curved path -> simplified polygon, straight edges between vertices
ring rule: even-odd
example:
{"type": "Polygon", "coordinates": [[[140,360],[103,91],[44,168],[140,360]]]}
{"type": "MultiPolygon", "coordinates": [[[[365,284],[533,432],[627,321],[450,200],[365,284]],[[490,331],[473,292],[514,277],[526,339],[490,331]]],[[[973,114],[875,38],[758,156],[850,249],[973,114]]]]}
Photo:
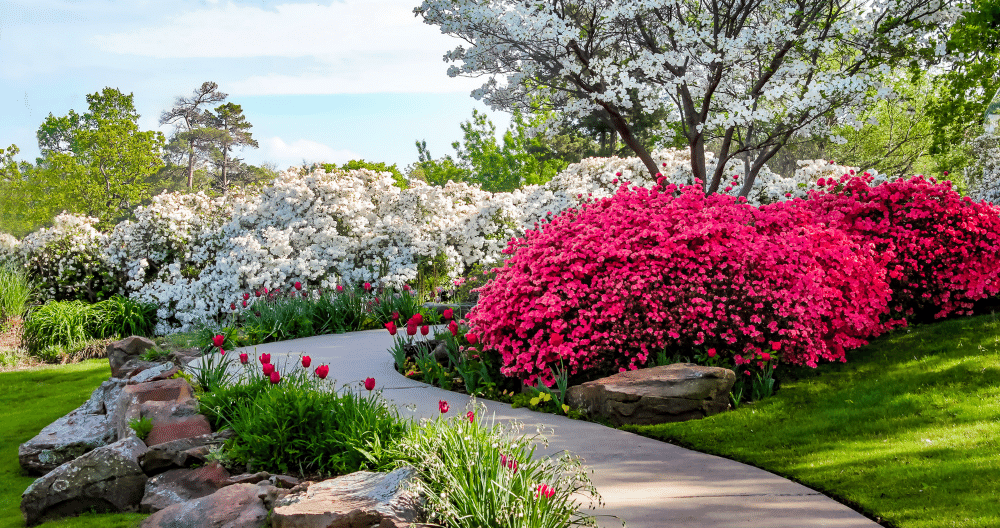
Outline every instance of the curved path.
{"type": "MultiPolygon", "coordinates": [[[[620,518],[631,528],[813,528],[875,528],[879,525],[847,507],[809,488],[759,469],[726,459],[689,450],[597,424],[523,409],[513,409],[506,404],[480,399],[497,419],[516,419],[524,423],[527,431],[534,431],[533,424],[542,423],[549,431],[549,448],[538,447],[535,454],[550,455],[566,449],[582,458],[606,506],[592,512],[602,527],[621,526],[620,518]]],[[[300,355],[310,355],[314,366],[325,363],[330,365],[329,379],[335,379],[338,387],[346,384],[360,390],[365,378],[373,376],[384,397],[396,405],[402,417],[432,418],[438,415],[438,400],[448,400],[452,413],[464,411],[470,397],[408,379],[394,370],[390,353],[392,338],[384,329],[320,336],[248,347],[237,352],[272,353],[272,363],[283,364],[282,356],[287,356],[288,365],[296,364],[300,355]]]]}

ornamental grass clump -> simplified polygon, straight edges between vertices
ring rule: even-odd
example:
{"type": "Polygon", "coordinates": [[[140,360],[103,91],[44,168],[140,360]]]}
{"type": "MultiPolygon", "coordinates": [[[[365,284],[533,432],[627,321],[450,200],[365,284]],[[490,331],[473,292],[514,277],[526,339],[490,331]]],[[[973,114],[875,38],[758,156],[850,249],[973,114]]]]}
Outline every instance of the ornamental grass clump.
{"type": "MultiPolygon", "coordinates": [[[[427,498],[428,522],[453,528],[563,528],[569,526],[596,526],[595,518],[581,513],[580,497],[589,499],[591,507],[604,504],[579,459],[565,452],[557,458],[534,458],[535,442],[548,443],[541,431],[533,436],[522,435],[523,424],[512,422],[481,424],[486,408],[472,399],[469,404],[469,410],[446,419],[423,420],[419,427],[411,428],[394,449],[395,466],[410,465],[416,468],[421,478],[414,483],[415,490],[427,498]]],[[[441,413],[448,412],[447,402],[441,402],[441,413]]]]}
{"type": "Polygon", "coordinates": [[[705,196],[699,186],[669,186],[650,189],[623,186],[615,196],[568,210],[507,245],[508,261],[480,291],[480,302],[470,316],[471,326],[483,342],[503,356],[503,374],[551,386],[556,378],[552,368],[563,360],[570,375],[589,370],[605,372],[639,368],[655,353],[715,349],[730,356],[736,364],[767,350],[780,351],[782,361],[813,366],[822,360],[844,360],[844,350],[865,344],[867,339],[898,323],[881,320],[891,295],[882,256],[835,228],[800,223],[793,211],[752,207],[740,199],[718,195],[705,196]]]}
{"type": "Polygon", "coordinates": [[[829,192],[811,192],[808,200],[775,205],[770,207],[802,209],[813,215],[812,222],[843,230],[862,245],[873,245],[876,252],[888,256],[886,277],[893,293],[889,306],[892,316],[923,322],[952,315],[971,315],[974,301],[997,295],[1000,290],[1000,208],[985,202],[977,202],[956,192],[949,181],[941,183],[919,176],[869,186],[867,175],[857,176],[846,174],[839,179],[820,180],[829,192]]]}
{"type": "Polygon", "coordinates": [[[81,345],[92,337],[90,329],[94,324],[95,316],[93,306],[81,301],[51,301],[29,312],[24,322],[24,331],[23,342],[31,355],[39,355],[48,349],[81,345]]]}

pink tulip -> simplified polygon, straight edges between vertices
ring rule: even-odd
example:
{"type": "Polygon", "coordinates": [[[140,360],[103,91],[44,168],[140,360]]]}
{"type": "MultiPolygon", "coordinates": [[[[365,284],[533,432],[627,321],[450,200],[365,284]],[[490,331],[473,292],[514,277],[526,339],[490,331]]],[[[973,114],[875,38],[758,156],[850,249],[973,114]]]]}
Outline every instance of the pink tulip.
{"type": "Polygon", "coordinates": [[[280,373],[279,372],[275,370],[269,374],[270,381],[271,383],[276,385],[277,384],[281,381],[280,373]]]}
{"type": "Polygon", "coordinates": [[[336,288],[336,291],[339,292],[343,292],[343,286],[338,284],[336,288]]]}
{"type": "Polygon", "coordinates": [[[364,386],[366,390],[371,391],[374,389],[375,385],[375,379],[371,377],[369,377],[365,379],[364,386]]]}
{"type": "Polygon", "coordinates": [[[466,414],[467,417],[470,423],[473,423],[475,415],[473,411],[468,411],[466,414]]]}
{"type": "Polygon", "coordinates": [[[369,282],[365,282],[363,285],[363,289],[364,288],[366,292],[370,292],[372,288],[372,286],[369,282]]]}
{"type": "Polygon", "coordinates": [[[543,496],[547,498],[551,498],[555,493],[555,489],[551,488],[544,484],[540,484],[537,488],[536,493],[536,498],[543,496]]]}
{"type": "Polygon", "coordinates": [[[449,406],[447,402],[443,400],[439,400],[439,409],[441,413],[447,413],[449,409],[449,406]]]}

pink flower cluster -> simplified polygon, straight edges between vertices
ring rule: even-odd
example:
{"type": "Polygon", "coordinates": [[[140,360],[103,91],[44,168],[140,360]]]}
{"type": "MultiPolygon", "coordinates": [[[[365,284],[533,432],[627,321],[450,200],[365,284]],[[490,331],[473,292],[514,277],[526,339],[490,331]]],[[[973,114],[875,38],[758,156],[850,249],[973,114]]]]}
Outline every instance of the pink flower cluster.
{"type": "Polygon", "coordinates": [[[814,217],[812,222],[839,228],[861,243],[873,245],[876,252],[887,255],[888,282],[893,292],[890,308],[893,316],[924,319],[970,314],[974,301],[1000,293],[1000,208],[985,202],[975,202],[954,192],[950,182],[937,183],[933,178],[926,179],[921,176],[893,181],[870,187],[867,175],[857,176],[844,175],[838,182],[832,179],[823,182],[831,192],[812,192],[809,200],[786,203],[782,205],[808,210],[814,217]]]}
{"type": "Polygon", "coordinates": [[[700,347],[753,358],[767,349],[780,350],[784,361],[815,366],[820,359],[844,361],[844,350],[861,345],[899,321],[882,321],[892,294],[887,283],[886,257],[836,227],[815,224],[806,209],[749,206],[743,200],[721,195],[705,196],[698,186],[670,186],[651,189],[624,186],[612,197],[568,210],[510,243],[504,253],[511,255],[494,279],[480,290],[480,301],[469,319],[480,339],[502,355],[502,374],[549,385],[555,381],[551,367],[565,361],[569,374],[595,368],[636,369],[661,349],[689,350],[700,347]]]}

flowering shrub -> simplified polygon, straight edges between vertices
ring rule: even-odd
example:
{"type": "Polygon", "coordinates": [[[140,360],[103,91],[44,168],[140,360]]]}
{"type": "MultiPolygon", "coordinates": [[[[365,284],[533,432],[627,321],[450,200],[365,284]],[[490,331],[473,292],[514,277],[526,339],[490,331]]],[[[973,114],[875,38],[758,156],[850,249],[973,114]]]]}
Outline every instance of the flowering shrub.
{"type": "Polygon", "coordinates": [[[37,283],[37,293],[45,298],[60,300],[83,300],[92,302],[106,298],[118,292],[119,286],[110,271],[104,251],[108,237],[94,227],[99,219],[64,213],[57,216],[51,228],[43,228],[25,237],[18,248],[18,256],[37,283]]]}
{"type": "Polygon", "coordinates": [[[728,351],[737,363],[768,348],[781,352],[785,361],[815,366],[818,360],[844,360],[844,349],[861,345],[894,323],[879,321],[891,296],[881,256],[839,230],[800,222],[809,215],[790,208],[755,208],[725,195],[704,196],[699,186],[669,186],[652,190],[623,186],[617,195],[569,210],[508,245],[509,261],[480,292],[480,302],[469,318],[474,332],[503,356],[503,374],[551,386],[554,380],[553,365],[564,359],[571,374],[590,369],[639,368],[656,349],[701,347],[728,351]]]}
{"type": "Polygon", "coordinates": [[[18,249],[20,242],[14,237],[6,233],[0,233],[0,265],[3,265],[4,263],[14,261],[16,258],[18,249]]]}
{"type": "Polygon", "coordinates": [[[970,182],[969,196],[978,201],[987,201],[994,204],[1000,204],[1000,137],[992,133],[987,132],[973,140],[973,149],[980,154],[974,165],[967,175],[970,182]]]}
{"type": "Polygon", "coordinates": [[[861,245],[873,245],[876,252],[889,257],[887,278],[893,293],[890,309],[895,317],[940,318],[952,314],[971,314],[974,301],[1000,293],[1000,207],[962,197],[952,189],[951,182],[937,183],[921,176],[870,186],[867,177],[843,175],[839,180],[825,182],[831,193],[812,193],[809,199],[793,206],[816,216],[811,221],[844,230],[861,245]]]}

